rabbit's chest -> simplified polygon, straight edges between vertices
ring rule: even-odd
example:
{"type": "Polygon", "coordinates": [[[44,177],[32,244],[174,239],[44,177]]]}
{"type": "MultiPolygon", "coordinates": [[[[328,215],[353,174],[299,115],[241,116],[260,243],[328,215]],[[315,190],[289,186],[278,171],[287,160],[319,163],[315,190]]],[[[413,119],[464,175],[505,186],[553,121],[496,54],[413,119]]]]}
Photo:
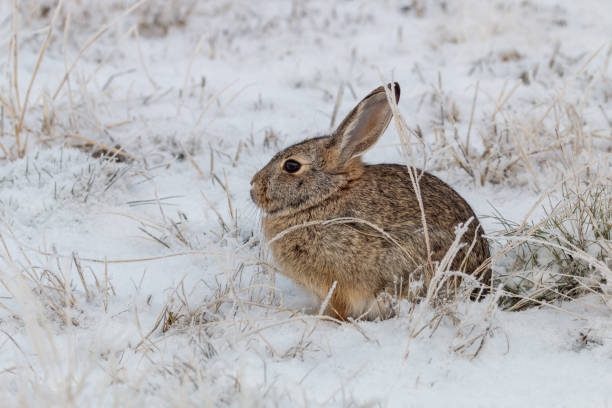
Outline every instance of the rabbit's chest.
{"type": "Polygon", "coordinates": [[[344,222],[335,222],[307,219],[301,219],[297,222],[289,223],[285,220],[265,219],[262,224],[264,234],[269,243],[274,258],[286,273],[292,277],[325,274],[335,271],[349,271],[354,272],[360,269],[361,261],[371,263],[377,252],[379,242],[369,235],[361,233],[356,227],[344,222]]]}
{"type": "Polygon", "coordinates": [[[274,258],[285,274],[299,281],[308,286],[313,286],[314,282],[308,282],[321,274],[326,274],[331,269],[336,269],[339,260],[334,260],[338,255],[338,245],[330,245],[330,240],[334,242],[333,226],[325,225],[322,221],[300,220],[298,222],[288,223],[284,220],[264,219],[262,224],[264,234],[268,242],[274,258]]]}
{"type": "Polygon", "coordinates": [[[288,224],[282,221],[268,220],[264,219],[263,226],[263,231],[273,253],[275,259],[282,263],[298,264],[303,263],[307,259],[312,260],[311,256],[321,251],[323,237],[317,225],[312,225],[307,222],[303,222],[288,224]]]}

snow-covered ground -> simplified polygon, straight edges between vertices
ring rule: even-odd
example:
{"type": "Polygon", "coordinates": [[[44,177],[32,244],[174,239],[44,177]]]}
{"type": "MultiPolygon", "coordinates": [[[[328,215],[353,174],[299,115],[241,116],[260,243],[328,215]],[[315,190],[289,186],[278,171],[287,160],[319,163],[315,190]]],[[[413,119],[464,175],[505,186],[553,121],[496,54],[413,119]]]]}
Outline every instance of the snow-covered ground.
{"type": "MultiPolygon", "coordinates": [[[[47,47],[43,47],[58,0],[21,1],[16,24],[13,1],[0,1],[1,96],[0,173],[0,406],[389,406],[529,406],[606,407],[612,405],[612,277],[608,276],[608,294],[594,293],[576,300],[513,312],[497,308],[494,295],[479,303],[456,302],[446,315],[425,304],[401,303],[399,316],[388,321],[339,323],[318,319],[318,304],[306,291],[277,273],[259,230],[261,214],[249,199],[249,180],[279,149],[306,138],[327,133],[367,92],[393,79],[403,87],[399,109],[406,123],[424,136],[411,139],[420,165],[441,177],[463,195],[478,214],[498,254],[504,244],[497,215],[516,222],[541,220],[559,198],[562,178],[594,172],[610,182],[612,139],[612,4],[607,0],[476,1],[409,0],[399,1],[188,1],[64,0],[47,47]],[[119,148],[114,161],[95,157],[109,148],[119,148]],[[45,52],[30,91],[29,86],[42,48],[45,52]]],[[[364,159],[369,162],[404,162],[398,131],[392,126],[364,159]]],[[[497,258],[494,269],[498,277],[514,273],[512,253],[497,258]]],[[[609,251],[609,238],[600,238],[602,251],[609,251]]]]}

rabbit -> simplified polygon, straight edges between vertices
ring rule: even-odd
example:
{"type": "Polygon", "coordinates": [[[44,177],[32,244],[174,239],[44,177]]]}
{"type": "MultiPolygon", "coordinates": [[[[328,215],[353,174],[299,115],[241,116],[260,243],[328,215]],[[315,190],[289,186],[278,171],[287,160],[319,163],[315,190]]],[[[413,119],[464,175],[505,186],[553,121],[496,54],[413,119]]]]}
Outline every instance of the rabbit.
{"type": "MultiPolygon", "coordinates": [[[[370,320],[389,317],[393,314],[391,301],[384,301],[384,294],[406,296],[410,280],[429,264],[421,212],[407,166],[403,164],[364,164],[360,156],[374,145],[386,129],[393,116],[385,90],[382,86],[371,92],[354,108],[331,135],[307,139],[276,154],[251,180],[251,199],[264,213],[262,224],[263,234],[269,242],[272,255],[283,274],[311,290],[319,298],[328,302],[324,314],[337,319],[360,318],[370,320]],[[404,289],[398,289],[403,281],[404,289]]],[[[470,206],[457,192],[434,175],[418,170],[419,182],[428,232],[431,262],[441,261],[454,239],[456,226],[472,219],[462,239],[464,244],[453,260],[450,270],[479,275],[481,295],[491,283],[491,273],[486,264],[479,268],[490,256],[488,244],[483,236],[484,232],[470,206]]],[[[400,95],[399,83],[386,85],[394,92],[397,103],[400,95]]]]}

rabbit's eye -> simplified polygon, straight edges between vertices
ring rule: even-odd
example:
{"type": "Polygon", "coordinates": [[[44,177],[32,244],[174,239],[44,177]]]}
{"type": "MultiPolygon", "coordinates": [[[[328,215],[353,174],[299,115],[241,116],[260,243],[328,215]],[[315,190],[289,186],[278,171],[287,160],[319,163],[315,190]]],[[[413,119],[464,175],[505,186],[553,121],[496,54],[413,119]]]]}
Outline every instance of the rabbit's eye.
{"type": "Polygon", "coordinates": [[[289,173],[294,173],[298,171],[301,167],[301,165],[298,161],[291,159],[288,160],[283,163],[283,169],[289,173]]]}

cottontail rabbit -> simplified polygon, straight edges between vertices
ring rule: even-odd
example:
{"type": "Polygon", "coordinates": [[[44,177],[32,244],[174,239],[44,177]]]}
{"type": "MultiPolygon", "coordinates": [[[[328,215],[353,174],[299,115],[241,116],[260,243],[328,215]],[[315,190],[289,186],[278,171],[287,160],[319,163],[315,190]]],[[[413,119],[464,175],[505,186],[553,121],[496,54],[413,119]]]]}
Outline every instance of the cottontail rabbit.
{"type": "MultiPolygon", "coordinates": [[[[365,165],[359,156],[375,144],[387,127],[392,117],[392,111],[383,87],[379,87],[366,96],[347,116],[332,135],[307,139],[278,153],[252,179],[251,198],[264,212],[263,231],[282,273],[309,288],[321,299],[325,299],[332,285],[336,282],[325,313],[338,319],[389,317],[389,302],[380,302],[381,294],[407,294],[410,279],[442,259],[455,237],[455,227],[473,218],[462,238],[464,245],[455,257],[450,270],[472,274],[489,256],[489,247],[473,211],[463,198],[449,186],[435,176],[419,170],[419,182],[429,237],[430,257],[427,252],[421,212],[406,164],[387,164],[365,165]],[[402,281],[405,288],[399,290],[402,281]]],[[[490,270],[483,267],[476,273],[483,286],[490,285],[490,270]]],[[[387,84],[394,89],[396,102],[400,94],[399,84],[387,84]]]]}

